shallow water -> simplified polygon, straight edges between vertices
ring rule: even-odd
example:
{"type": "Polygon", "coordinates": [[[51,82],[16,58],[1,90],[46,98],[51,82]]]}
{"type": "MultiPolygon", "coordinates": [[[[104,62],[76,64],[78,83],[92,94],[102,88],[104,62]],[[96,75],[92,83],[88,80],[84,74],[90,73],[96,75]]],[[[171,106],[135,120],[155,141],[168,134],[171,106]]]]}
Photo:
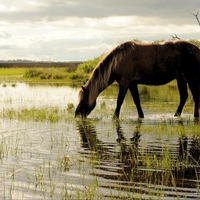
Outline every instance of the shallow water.
{"type": "MultiPolygon", "coordinates": [[[[193,108],[191,107],[190,113],[185,112],[180,120],[173,117],[173,112],[164,112],[154,105],[158,103],[148,104],[144,102],[145,119],[138,121],[135,108],[129,95],[126,99],[122,111],[120,121],[111,120],[115,106],[116,88],[112,87],[98,98],[98,105],[87,120],[74,119],[74,110],[66,112],[66,117],[54,123],[46,121],[21,120],[17,118],[12,120],[2,117],[0,119],[1,126],[0,135],[0,199],[42,199],[196,199],[200,199],[199,184],[199,175],[200,131],[199,124],[193,121],[192,112],[193,108]]],[[[22,83],[17,83],[14,88],[10,83],[5,87],[1,86],[0,102],[1,106],[0,114],[7,109],[19,110],[25,108],[48,109],[57,108],[64,111],[69,103],[77,104],[77,97],[78,89],[65,86],[41,85],[30,85],[22,83]]]]}

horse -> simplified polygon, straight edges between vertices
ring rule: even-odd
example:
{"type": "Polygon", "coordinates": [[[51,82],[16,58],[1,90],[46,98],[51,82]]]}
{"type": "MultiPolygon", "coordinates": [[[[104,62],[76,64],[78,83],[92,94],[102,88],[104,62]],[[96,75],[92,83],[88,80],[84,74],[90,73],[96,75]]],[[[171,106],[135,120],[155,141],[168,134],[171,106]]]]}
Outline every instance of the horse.
{"type": "Polygon", "coordinates": [[[178,41],[170,41],[162,43],[137,43],[133,41],[127,41],[118,45],[107,54],[97,65],[92,72],[88,81],[84,84],[79,92],[79,102],[75,111],[75,116],[82,116],[83,118],[87,117],[96,106],[96,100],[99,94],[115,81],[119,84],[119,91],[116,108],[114,114],[114,118],[119,118],[120,110],[128,89],[130,90],[134,103],[135,103],[139,118],[144,118],[144,114],[140,103],[140,99],[137,84],[152,85],[163,85],[168,83],[175,79],[176,79],[180,97],[180,102],[174,116],[180,116],[188,96],[187,85],[188,85],[193,97],[194,103],[194,117],[199,118],[200,84],[200,49],[195,45],[189,42],[180,40],[178,41]]]}

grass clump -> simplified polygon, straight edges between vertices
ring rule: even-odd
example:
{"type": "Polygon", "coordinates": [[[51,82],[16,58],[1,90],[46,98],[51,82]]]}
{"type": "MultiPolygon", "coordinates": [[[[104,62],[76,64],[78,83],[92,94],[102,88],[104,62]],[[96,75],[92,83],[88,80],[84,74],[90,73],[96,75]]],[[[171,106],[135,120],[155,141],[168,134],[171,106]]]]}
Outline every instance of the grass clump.
{"type": "Polygon", "coordinates": [[[41,69],[36,69],[32,68],[34,69],[27,69],[27,71],[25,73],[24,77],[27,78],[33,78],[38,77],[43,73],[41,69]]]}
{"type": "Polygon", "coordinates": [[[72,118],[70,117],[74,117],[74,111],[75,107],[74,107],[73,103],[68,103],[68,104],[66,108],[67,109],[61,110],[58,108],[32,108],[28,109],[26,108],[17,110],[13,109],[3,109],[1,117],[5,119],[11,119],[27,121],[38,121],[42,122],[45,121],[50,122],[52,123],[57,122],[63,119],[66,120],[72,118]]]}
{"type": "Polygon", "coordinates": [[[79,64],[77,69],[74,72],[70,74],[70,78],[71,80],[75,80],[83,82],[87,81],[87,80],[89,77],[94,68],[95,68],[102,58],[102,55],[98,57],[93,59],[94,60],[89,60],[83,63],[79,64]]]}
{"type": "Polygon", "coordinates": [[[40,68],[30,68],[29,70],[28,68],[23,77],[26,78],[36,78],[44,80],[59,80],[66,79],[68,77],[68,73],[65,68],[48,68],[44,69],[40,68]]]}
{"type": "Polygon", "coordinates": [[[42,108],[44,109],[38,109],[33,108],[29,109],[25,109],[17,110],[17,111],[13,109],[4,109],[2,115],[3,118],[11,119],[15,119],[29,121],[47,121],[53,123],[53,122],[57,122],[63,118],[64,114],[56,108],[51,109],[47,108],[49,109],[42,108]]]}

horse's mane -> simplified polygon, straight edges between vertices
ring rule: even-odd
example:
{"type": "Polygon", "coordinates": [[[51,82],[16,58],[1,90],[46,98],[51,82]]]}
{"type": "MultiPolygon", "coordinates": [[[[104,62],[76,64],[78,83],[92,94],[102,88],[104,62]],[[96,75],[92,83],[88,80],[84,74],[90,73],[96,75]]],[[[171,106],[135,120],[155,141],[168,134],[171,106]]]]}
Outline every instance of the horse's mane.
{"type": "Polygon", "coordinates": [[[118,63],[127,55],[130,54],[134,49],[135,51],[135,46],[134,48],[135,43],[131,41],[127,41],[119,45],[112,50],[106,55],[104,57],[97,65],[93,71],[88,81],[85,85],[89,92],[89,103],[90,105],[93,104],[97,97],[99,93],[105,89],[109,86],[109,82],[110,78],[112,72],[114,72],[116,68],[118,63]]]}

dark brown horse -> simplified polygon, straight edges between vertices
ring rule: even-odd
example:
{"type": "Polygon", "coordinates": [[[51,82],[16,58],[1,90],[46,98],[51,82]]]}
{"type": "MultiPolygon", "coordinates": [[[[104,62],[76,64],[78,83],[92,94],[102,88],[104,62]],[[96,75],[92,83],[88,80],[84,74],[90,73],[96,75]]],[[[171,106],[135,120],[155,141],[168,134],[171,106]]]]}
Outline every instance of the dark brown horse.
{"type": "Polygon", "coordinates": [[[199,117],[199,111],[198,113],[199,103],[200,69],[200,50],[197,46],[185,41],[168,42],[161,44],[156,43],[144,44],[137,43],[130,41],[126,42],[121,44],[112,50],[97,66],[93,71],[89,79],[79,92],[79,103],[75,112],[75,116],[80,115],[85,118],[94,108],[96,104],[96,100],[99,94],[115,81],[117,81],[119,85],[119,93],[117,101],[117,106],[115,110],[114,117],[118,118],[120,113],[120,109],[128,89],[130,90],[138,112],[139,117],[143,119],[144,115],[140,104],[140,100],[137,86],[138,84],[153,85],[162,85],[168,83],[176,78],[180,96],[180,103],[174,116],[180,116],[188,95],[187,88],[187,84],[188,84],[194,99],[194,117],[199,117]]]}

